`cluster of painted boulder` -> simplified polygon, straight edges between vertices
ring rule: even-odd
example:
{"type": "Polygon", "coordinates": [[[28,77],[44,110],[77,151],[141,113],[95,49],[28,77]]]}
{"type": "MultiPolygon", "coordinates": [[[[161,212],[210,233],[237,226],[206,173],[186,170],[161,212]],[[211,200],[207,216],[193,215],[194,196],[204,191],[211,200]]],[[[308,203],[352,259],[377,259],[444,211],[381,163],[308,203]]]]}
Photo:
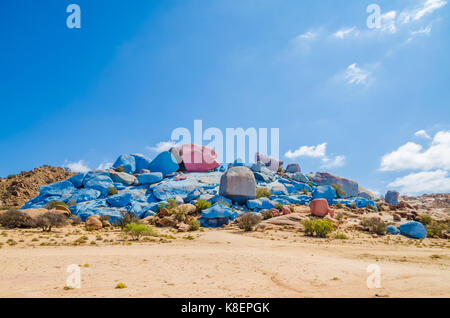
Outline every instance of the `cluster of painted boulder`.
{"type": "Polygon", "coordinates": [[[256,164],[245,165],[240,159],[231,164],[220,164],[217,159],[217,155],[213,149],[204,146],[186,145],[160,153],[153,161],[140,154],[121,155],[110,170],[96,170],[74,176],[65,181],[41,187],[39,195],[25,204],[21,209],[41,208],[51,201],[65,201],[70,207],[71,213],[85,220],[92,215],[106,215],[113,222],[121,217],[121,211],[131,212],[142,218],[156,214],[159,208],[167,203],[170,198],[180,203],[193,203],[201,199],[208,201],[212,204],[211,208],[202,211],[201,225],[205,227],[217,227],[228,223],[248,211],[259,213],[273,209],[279,204],[284,205],[295,204],[310,205],[312,213],[318,216],[334,215],[328,204],[340,203],[349,206],[355,205],[360,208],[370,205],[377,209],[371,193],[359,187],[356,182],[326,173],[303,174],[298,164],[289,164],[283,175],[276,172],[282,166],[282,162],[261,154],[256,154],[256,164]],[[263,187],[271,191],[272,196],[256,199],[256,189],[263,187]],[[339,184],[345,193],[344,198],[338,198],[332,184],[339,184]],[[111,189],[117,189],[117,194],[111,193],[111,189]]]}

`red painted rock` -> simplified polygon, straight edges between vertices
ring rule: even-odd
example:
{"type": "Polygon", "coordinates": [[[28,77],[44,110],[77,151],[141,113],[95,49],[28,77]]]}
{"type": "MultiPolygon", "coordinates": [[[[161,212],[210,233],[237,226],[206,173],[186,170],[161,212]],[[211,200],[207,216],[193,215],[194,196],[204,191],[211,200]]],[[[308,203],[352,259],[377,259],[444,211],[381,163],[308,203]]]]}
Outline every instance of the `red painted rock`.
{"type": "Polygon", "coordinates": [[[196,145],[189,144],[183,145],[180,149],[180,154],[182,158],[185,168],[187,172],[206,172],[214,169],[220,166],[220,164],[217,157],[217,153],[211,148],[206,146],[202,146],[196,145]]]}
{"type": "Polygon", "coordinates": [[[326,199],[314,199],[316,200],[312,200],[310,204],[310,208],[311,214],[320,217],[325,217],[329,213],[331,217],[334,217],[334,210],[330,209],[328,205],[328,203],[326,199]]]}
{"type": "Polygon", "coordinates": [[[291,211],[289,207],[287,206],[283,206],[281,212],[284,216],[285,215],[291,214],[291,211]]]}
{"type": "Polygon", "coordinates": [[[272,216],[275,217],[277,217],[281,215],[280,211],[277,209],[271,209],[270,211],[272,212],[272,216]]]}

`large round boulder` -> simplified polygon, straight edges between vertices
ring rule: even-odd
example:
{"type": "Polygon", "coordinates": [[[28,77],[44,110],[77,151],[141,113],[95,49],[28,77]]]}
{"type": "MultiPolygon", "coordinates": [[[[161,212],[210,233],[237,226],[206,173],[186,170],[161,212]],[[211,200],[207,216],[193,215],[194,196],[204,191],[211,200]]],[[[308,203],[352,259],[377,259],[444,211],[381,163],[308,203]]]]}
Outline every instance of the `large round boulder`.
{"type": "Polygon", "coordinates": [[[164,177],[175,172],[179,169],[179,166],[175,158],[172,153],[168,151],[163,151],[165,152],[162,152],[150,163],[149,170],[153,172],[160,172],[164,175],[162,176],[164,177]]]}
{"type": "Polygon", "coordinates": [[[206,172],[215,169],[220,166],[218,159],[217,154],[214,149],[206,146],[202,146],[191,144],[186,144],[181,147],[179,152],[182,158],[185,170],[188,172],[206,172]]]}
{"type": "Polygon", "coordinates": [[[135,157],[130,155],[124,154],[119,157],[113,165],[113,169],[114,168],[122,167],[125,173],[133,174],[136,170],[136,164],[135,157]]]}
{"type": "Polygon", "coordinates": [[[335,184],[340,185],[345,194],[340,197],[347,198],[354,197],[358,196],[359,192],[359,187],[358,183],[352,180],[336,176],[330,173],[326,172],[317,172],[313,178],[313,182],[320,186],[326,186],[335,184]]]}
{"type": "Polygon", "coordinates": [[[310,210],[312,215],[320,217],[324,217],[329,214],[330,214],[330,216],[334,217],[334,210],[330,209],[328,203],[326,199],[316,199],[311,201],[310,206],[310,210]]]}
{"type": "Polygon", "coordinates": [[[220,181],[219,194],[232,200],[240,204],[243,204],[247,202],[247,200],[252,200],[256,198],[256,181],[254,175],[252,171],[246,167],[232,167],[226,172],[222,176],[220,181]]]}
{"type": "Polygon", "coordinates": [[[407,223],[400,226],[399,229],[401,234],[410,238],[419,239],[423,239],[427,236],[427,232],[425,228],[421,223],[414,221],[407,223]]]}

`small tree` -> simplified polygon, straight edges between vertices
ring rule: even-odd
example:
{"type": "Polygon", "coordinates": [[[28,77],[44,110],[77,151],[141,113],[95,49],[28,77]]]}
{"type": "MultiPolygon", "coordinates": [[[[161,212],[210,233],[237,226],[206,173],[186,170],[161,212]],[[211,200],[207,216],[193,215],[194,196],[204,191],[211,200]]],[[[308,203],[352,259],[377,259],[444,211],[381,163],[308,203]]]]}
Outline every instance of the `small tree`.
{"type": "Polygon", "coordinates": [[[123,231],[131,236],[133,240],[138,241],[142,236],[147,235],[154,236],[158,236],[158,233],[152,228],[144,224],[138,223],[129,223],[131,224],[127,224],[124,228],[123,231]]]}
{"type": "Polygon", "coordinates": [[[261,222],[261,218],[257,215],[255,215],[249,212],[248,212],[244,214],[238,219],[238,227],[246,231],[252,231],[254,227],[255,226],[261,222]]]}
{"type": "Polygon", "coordinates": [[[137,215],[132,212],[124,211],[126,210],[121,210],[120,212],[121,216],[120,219],[115,222],[115,225],[119,227],[123,230],[128,224],[133,223],[140,223],[140,219],[137,216],[137,215]]]}
{"type": "Polygon", "coordinates": [[[67,224],[67,217],[62,214],[53,212],[48,212],[46,213],[38,216],[36,220],[36,226],[41,228],[45,232],[51,232],[52,228],[54,227],[58,227],[63,226],[67,224]]]}
{"type": "Polygon", "coordinates": [[[306,219],[302,221],[302,223],[306,235],[319,237],[322,238],[326,238],[334,229],[333,225],[330,221],[326,220],[318,219],[306,219]]]}

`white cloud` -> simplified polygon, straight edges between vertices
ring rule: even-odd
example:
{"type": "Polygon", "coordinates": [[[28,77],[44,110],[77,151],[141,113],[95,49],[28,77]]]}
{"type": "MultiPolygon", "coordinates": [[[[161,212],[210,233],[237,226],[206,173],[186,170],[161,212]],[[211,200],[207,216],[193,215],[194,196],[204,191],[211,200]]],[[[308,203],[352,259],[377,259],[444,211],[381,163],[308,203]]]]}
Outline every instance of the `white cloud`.
{"type": "Polygon", "coordinates": [[[415,136],[424,138],[428,139],[432,139],[431,138],[428,133],[424,130],[423,129],[418,131],[415,134],[415,136]]]}
{"type": "Polygon", "coordinates": [[[177,146],[177,143],[176,143],[172,141],[169,141],[165,142],[160,142],[154,147],[148,147],[146,148],[157,153],[159,153],[170,150],[172,148],[177,146]]]}
{"type": "Polygon", "coordinates": [[[317,158],[324,157],[326,153],[326,149],[327,143],[325,143],[315,146],[303,146],[293,152],[290,149],[285,155],[286,157],[291,159],[295,159],[301,157],[310,157],[317,158]]]}
{"type": "Polygon", "coordinates": [[[372,72],[359,68],[356,63],[354,63],[347,67],[346,71],[344,72],[343,77],[347,82],[349,84],[355,84],[357,85],[362,84],[362,85],[366,84],[370,81],[372,72]]]}
{"type": "Polygon", "coordinates": [[[439,169],[450,170],[450,131],[439,131],[434,137],[428,149],[424,150],[422,146],[413,142],[409,142],[390,153],[383,156],[381,163],[381,171],[388,171],[411,170],[428,170],[439,169]]]}
{"type": "Polygon", "coordinates": [[[327,156],[326,151],[327,143],[323,143],[315,146],[302,146],[294,151],[289,150],[289,151],[285,153],[285,157],[292,159],[296,159],[302,157],[307,157],[320,159],[322,163],[321,168],[334,168],[341,167],[345,165],[345,156],[341,156],[331,157],[327,156]]]}
{"type": "Polygon", "coordinates": [[[103,162],[97,167],[97,169],[102,170],[110,169],[112,167],[113,163],[114,162],[110,162],[107,161],[103,162]]]}
{"type": "Polygon", "coordinates": [[[342,39],[348,36],[355,35],[356,37],[359,33],[359,32],[356,27],[351,27],[353,28],[344,28],[339,30],[335,33],[332,35],[337,38],[342,39]]]}
{"type": "Polygon", "coordinates": [[[321,167],[323,168],[327,168],[331,169],[332,168],[336,168],[341,167],[345,165],[346,157],[341,155],[340,156],[336,156],[334,159],[324,158],[322,161],[324,162],[321,167]]]}
{"type": "Polygon", "coordinates": [[[387,186],[389,187],[398,190],[403,194],[413,195],[425,193],[446,193],[450,192],[450,178],[447,171],[443,170],[437,170],[433,171],[425,171],[417,173],[413,173],[406,176],[402,177],[396,179],[387,186]]]}
{"type": "Polygon", "coordinates": [[[411,34],[412,36],[419,35],[428,35],[430,34],[432,29],[431,26],[426,26],[428,27],[425,27],[415,31],[412,31],[411,34]]]}
{"type": "Polygon", "coordinates": [[[312,40],[317,38],[318,34],[317,32],[313,31],[308,31],[307,33],[301,34],[296,37],[296,40],[312,40]]]}
{"type": "Polygon", "coordinates": [[[397,29],[395,21],[396,21],[397,13],[396,11],[390,11],[386,13],[381,15],[380,19],[381,23],[381,30],[385,32],[392,33],[392,34],[397,32],[397,29]]]}
{"type": "Polygon", "coordinates": [[[86,164],[83,160],[81,160],[77,162],[67,162],[67,160],[64,164],[64,166],[68,168],[70,171],[79,173],[83,173],[87,172],[91,170],[86,164]]]}

